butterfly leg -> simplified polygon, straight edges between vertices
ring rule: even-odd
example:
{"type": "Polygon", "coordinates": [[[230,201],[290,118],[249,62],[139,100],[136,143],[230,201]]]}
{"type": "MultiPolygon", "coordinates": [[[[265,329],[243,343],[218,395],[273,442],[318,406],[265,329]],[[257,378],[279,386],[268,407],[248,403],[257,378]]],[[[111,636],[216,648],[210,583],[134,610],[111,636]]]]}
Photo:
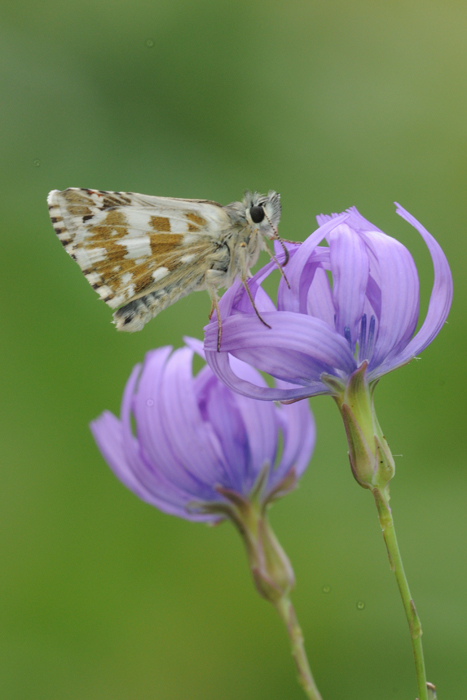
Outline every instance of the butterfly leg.
{"type": "Polygon", "coordinates": [[[239,246],[239,255],[241,263],[241,280],[253,308],[258,318],[266,327],[271,328],[271,326],[264,321],[259,312],[256,306],[247,282],[248,278],[251,276],[247,265],[246,259],[247,247],[243,241],[239,246]]]}
{"type": "Polygon", "coordinates": [[[210,321],[211,320],[213,313],[215,309],[215,305],[213,301],[212,300],[211,307],[208,317],[210,321]]]}
{"type": "Polygon", "coordinates": [[[206,281],[207,289],[211,299],[211,309],[209,315],[210,320],[212,316],[215,309],[216,313],[218,326],[218,332],[217,351],[220,352],[222,329],[221,317],[218,302],[218,297],[216,287],[210,279],[209,270],[206,274],[206,281]]]}
{"type": "Polygon", "coordinates": [[[276,257],[271,251],[267,245],[265,243],[265,250],[276,264],[288,288],[290,289],[290,285],[287,278],[282,265],[279,262],[276,257]]]}

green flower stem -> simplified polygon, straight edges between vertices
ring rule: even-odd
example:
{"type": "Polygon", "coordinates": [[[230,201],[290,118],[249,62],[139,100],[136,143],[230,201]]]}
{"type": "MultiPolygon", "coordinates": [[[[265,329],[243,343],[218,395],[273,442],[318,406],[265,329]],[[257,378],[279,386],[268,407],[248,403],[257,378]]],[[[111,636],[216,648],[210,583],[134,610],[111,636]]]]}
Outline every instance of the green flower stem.
{"type": "Polygon", "coordinates": [[[288,596],[284,596],[274,604],[282,620],[284,621],[291,644],[292,654],[295,661],[298,673],[298,680],[306,695],[311,700],[323,700],[316,685],[311,672],[304,647],[304,639],[302,631],[298,623],[294,608],[288,596]]]}
{"type": "Polygon", "coordinates": [[[368,362],[364,361],[347,380],[345,384],[331,375],[321,375],[322,381],[326,383],[340,411],[345,427],[349,449],[349,458],[352,472],[357,482],[364,488],[371,490],[374,496],[389,558],[390,568],[395,574],[409,626],[416,671],[419,700],[436,700],[436,688],[431,684],[427,684],[421,637],[422,633],[421,624],[409,588],[397,542],[389,499],[389,483],[395,472],[394,460],[377,418],[374,406],[374,391],[378,380],[369,383],[367,375],[368,362]]]}
{"type": "Polygon", "coordinates": [[[216,490],[225,500],[217,502],[198,503],[197,506],[202,512],[216,514],[230,520],[239,532],[244,544],[253,581],[260,596],[274,605],[285,624],[291,643],[292,652],[298,671],[298,679],[309,700],[323,700],[314,681],[305,652],[303,635],[290,600],[290,594],[295,584],[295,576],[288,557],[274,534],[267,517],[267,510],[270,503],[296,486],[296,477],[293,469],[273,491],[268,493],[267,499],[263,496],[268,479],[270,466],[266,462],[247,498],[233,490],[218,486],[216,490]]]}
{"type": "Polygon", "coordinates": [[[422,635],[421,623],[417,613],[415,605],[411,595],[397,541],[391,509],[389,503],[388,486],[382,491],[375,487],[372,491],[375,498],[379,519],[388,553],[390,568],[395,574],[409,626],[415,663],[419,700],[429,700],[433,695],[428,693],[421,635],[422,635]]]}

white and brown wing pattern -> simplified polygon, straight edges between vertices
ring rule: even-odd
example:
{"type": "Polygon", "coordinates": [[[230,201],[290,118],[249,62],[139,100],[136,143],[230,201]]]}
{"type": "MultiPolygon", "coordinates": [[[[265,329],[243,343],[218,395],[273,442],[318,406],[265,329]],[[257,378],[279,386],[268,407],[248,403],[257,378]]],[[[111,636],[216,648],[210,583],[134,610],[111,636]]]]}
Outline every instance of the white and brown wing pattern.
{"type": "Polygon", "coordinates": [[[54,190],[49,194],[48,201],[51,220],[59,239],[69,254],[79,265],[91,285],[111,308],[119,310],[113,315],[119,330],[140,330],[149,319],[181,297],[195,290],[205,288],[205,273],[213,267],[227,270],[229,262],[229,249],[220,241],[219,234],[230,227],[230,220],[223,208],[215,203],[155,197],[131,193],[71,188],[63,191],[54,190]]]}

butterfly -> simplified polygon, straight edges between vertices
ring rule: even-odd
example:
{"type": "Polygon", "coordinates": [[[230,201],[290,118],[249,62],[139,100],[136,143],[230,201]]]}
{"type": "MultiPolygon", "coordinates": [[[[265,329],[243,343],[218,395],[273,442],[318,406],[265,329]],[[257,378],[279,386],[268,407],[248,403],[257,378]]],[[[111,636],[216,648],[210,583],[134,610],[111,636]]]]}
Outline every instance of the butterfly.
{"type": "Polygon", "coordinates": [[[103,301],[116,310],[113,315],[116,328],[122,331],[138,331],[162,310],[194,291],[207,290],[212,302],[210,316],[216,310],[218,325],[218,350],[221,342],[221,323],[217,291],[221,287],[229,288],[236,278],[240,278],[261,321],[265,323],[255,306],[247,284],[251,268],[256,262],[261,251],[266,250],[282,271],[281,266],[266,244],[266,239],[279,240],[284,249],[286,265],[288,253],[277,231],[281,212],[280,195],[272,190],[266,195],[247,191],[243,199],[224,206],[213,201],[160,197],[132,193],[69,188],[63,191],[53,190],[48,195],[49,214],[56,233],[65,249],[78,264],[87,279],[103,301]]]}

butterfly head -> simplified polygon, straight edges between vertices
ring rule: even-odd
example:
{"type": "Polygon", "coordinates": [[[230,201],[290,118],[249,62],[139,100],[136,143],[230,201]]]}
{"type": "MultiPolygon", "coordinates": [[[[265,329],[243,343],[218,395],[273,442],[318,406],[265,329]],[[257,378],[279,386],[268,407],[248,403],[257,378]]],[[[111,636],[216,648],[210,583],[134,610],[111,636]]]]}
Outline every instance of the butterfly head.
{"type": "Polygon", "coordinates": [[[280,195],[274,191],[270,190],[267,195],[260,194],[256,192],[246,192],[244,200],[247,220],[251,222],[266,238],[273,239],[278,237],[277,230],[281,213],[280,195]]]}

